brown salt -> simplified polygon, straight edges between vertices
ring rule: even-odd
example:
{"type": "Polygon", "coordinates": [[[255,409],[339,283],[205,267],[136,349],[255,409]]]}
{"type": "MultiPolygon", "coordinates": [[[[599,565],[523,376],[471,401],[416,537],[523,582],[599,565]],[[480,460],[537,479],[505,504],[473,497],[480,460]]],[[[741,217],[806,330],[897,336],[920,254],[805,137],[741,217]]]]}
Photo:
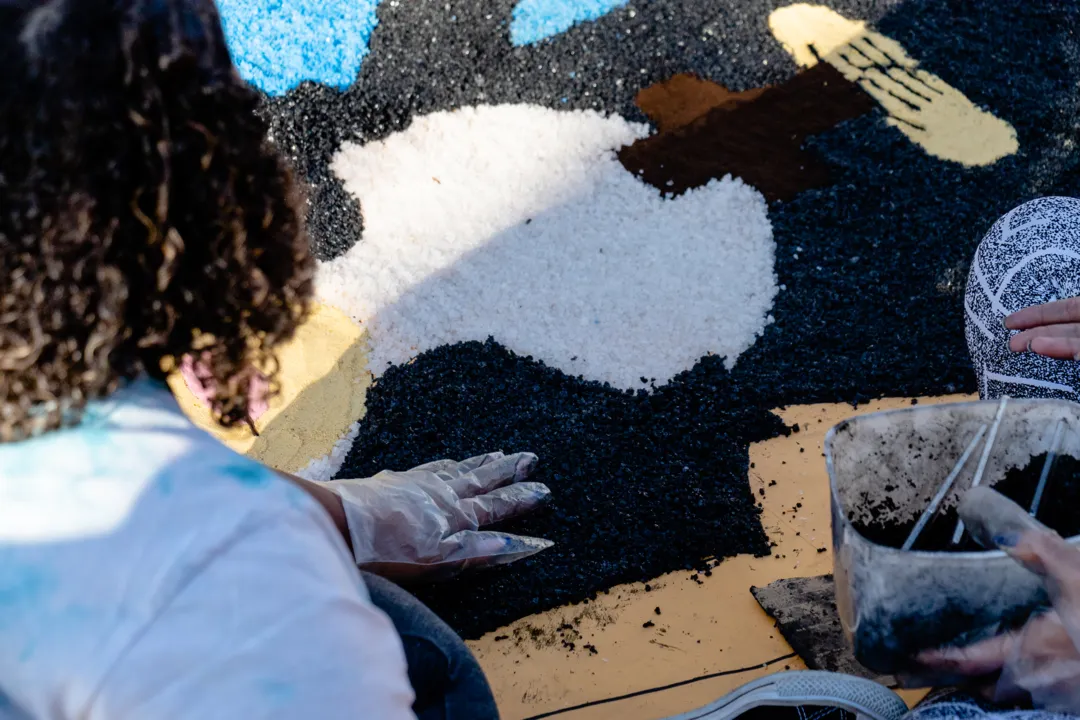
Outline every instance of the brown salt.
{"type": "Polygon", "coordinates": [[[801,147],[807,137],[869,112],[875,106],[872,98],[830,66],[822,62],[782,84],[736,94],[710,82],[682,76],[638,93],[638,104],[658,125],[662,131],[622,149],[618,156],[627,170],[666,193],[679,194],[730,173],[761,191],[768,200],[787,200],[804,190],[830,184],[829,169],[822,159],[801,147]],[[683,121],[709,103],[717,103],[700,116],[680,126],[683,121]]]}

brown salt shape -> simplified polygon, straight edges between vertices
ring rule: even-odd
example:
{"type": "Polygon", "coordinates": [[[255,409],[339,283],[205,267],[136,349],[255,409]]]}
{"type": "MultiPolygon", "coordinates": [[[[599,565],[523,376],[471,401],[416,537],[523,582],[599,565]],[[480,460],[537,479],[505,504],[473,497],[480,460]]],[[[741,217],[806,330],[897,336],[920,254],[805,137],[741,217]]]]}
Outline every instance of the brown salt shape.
{"type": "Polygon", "coordinates": [[[826,62],[817,64],[780,85],[734,94],[721,86],[690,76],[679,76],[639,93],[635,102],[659,126],[660,132],[619,150],[619,158],[626,169],[663,192],[679,194],[729,174],[740,178],[763,193],[768,200],[787,200],[806,189],[829,185],[829,170],[824,161],[801,147],[808,136],[831,129],[841,122],[866,114],[875,107],[873,99],[826,62]]]}
{"type": "Polygon", "coordinates": [[[686,73],[673,76],[666,81],[658,83],[639,91],[635,98],[635,103],[653,122],[661,134],[687,125],[716,107],[731,110],[738,106],[755,100],[765,92],[765,88],[757,88],[742,92],[733,92],[720,85],[692,74],[686,73]]]}

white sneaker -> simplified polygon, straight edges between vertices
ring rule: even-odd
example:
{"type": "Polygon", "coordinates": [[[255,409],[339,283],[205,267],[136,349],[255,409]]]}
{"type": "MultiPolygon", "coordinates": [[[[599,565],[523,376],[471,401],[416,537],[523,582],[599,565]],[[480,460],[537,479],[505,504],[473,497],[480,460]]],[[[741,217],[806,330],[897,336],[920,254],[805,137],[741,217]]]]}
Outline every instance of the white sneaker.
{"type": "MultiPolygon", "coordinates": [[[[871,680],[838,673],[818,671],[792,671],[773,674],[745,684],[707,706],[667,719],[672,720],[733,720],[747,712],[760,708],[789,708],[847,712],[862,720],[900,720],[908,711],[905,702],[893,691],[871,680]]],[[[797,712],[791,718],[812,717],[807,712],[797,712]]],[[[770,717],[784,717],[784,715],[770,713],[770,717]]],[[[816,711],[813,717],[821,717],[816,711]]]]}

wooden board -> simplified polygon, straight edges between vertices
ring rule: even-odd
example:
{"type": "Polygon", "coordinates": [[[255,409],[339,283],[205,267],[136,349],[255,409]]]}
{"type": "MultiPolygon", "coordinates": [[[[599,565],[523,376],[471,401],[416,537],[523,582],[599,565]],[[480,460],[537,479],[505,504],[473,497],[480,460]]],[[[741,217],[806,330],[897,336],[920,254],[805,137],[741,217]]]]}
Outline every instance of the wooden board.
{"type": "MultiPolygon", "coordinates": [[[[805,667],[751,595],[750,586],[764,586],[779,579],[831,573],[828,481],[821,448],[827,430],[840,420],[858,414],[910,406],[911,399],[887,399],[860,406],[822,404],[786,408],[775,411],[789,424],[798,424],[801,432],[750,446],[750,485],[763,504],[763,524],[775,545],[772,558],[740,556],[721,563],[708,577],[685,571],[668,574],[646,584],[637,583],[616,587],[587,604],[566,607],[523,619],[470,644],[487,673],[506,720],[553,717],[563,720],[586,720],[617,717],[621,720],[652,720],[691,710],[765,673],[805,667]]],[[[934,403],[969,400],[965,395],[919,400],[934,403]]],[[[907,700],[919,699],[923,693],[907,693],[907,700]]]]}

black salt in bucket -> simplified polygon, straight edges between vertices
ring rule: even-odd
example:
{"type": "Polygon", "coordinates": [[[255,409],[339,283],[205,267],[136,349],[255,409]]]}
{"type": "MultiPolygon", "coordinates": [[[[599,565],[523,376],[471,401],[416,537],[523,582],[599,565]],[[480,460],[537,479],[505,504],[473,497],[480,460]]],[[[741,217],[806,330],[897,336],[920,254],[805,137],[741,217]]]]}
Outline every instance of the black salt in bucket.
{"type": "MultiPolygon", "coordinates": [[[[983,426],[992,426],[1001,404],[997,400],[909,408],[865,415],[839,423],[826,435],[825,452],[830,481],[835,582],[840,619],[858,660],[873,671],[889,674],[915,672],[913,657],[921,650],[969,642],[1014,627],[1048,602],[1040,580],[999,551],[904,550],[871,541],[856,528],[872,526],[910,526],[918,519],[983,426]]],[[[994,487],[1012,470],[1029,466],[1034,458],[1055,449],[1059,455],[1080,458],[1080,404],[1058,400],[1008,400],[982,475],[982,485],[994,487]]],[[[937,512],[953,510],[976,474],[981,447],[960,471],[937,512]]],[[[1071,537],[1069,542],[1080,546],[1080,537],[1071,537]]]]}

